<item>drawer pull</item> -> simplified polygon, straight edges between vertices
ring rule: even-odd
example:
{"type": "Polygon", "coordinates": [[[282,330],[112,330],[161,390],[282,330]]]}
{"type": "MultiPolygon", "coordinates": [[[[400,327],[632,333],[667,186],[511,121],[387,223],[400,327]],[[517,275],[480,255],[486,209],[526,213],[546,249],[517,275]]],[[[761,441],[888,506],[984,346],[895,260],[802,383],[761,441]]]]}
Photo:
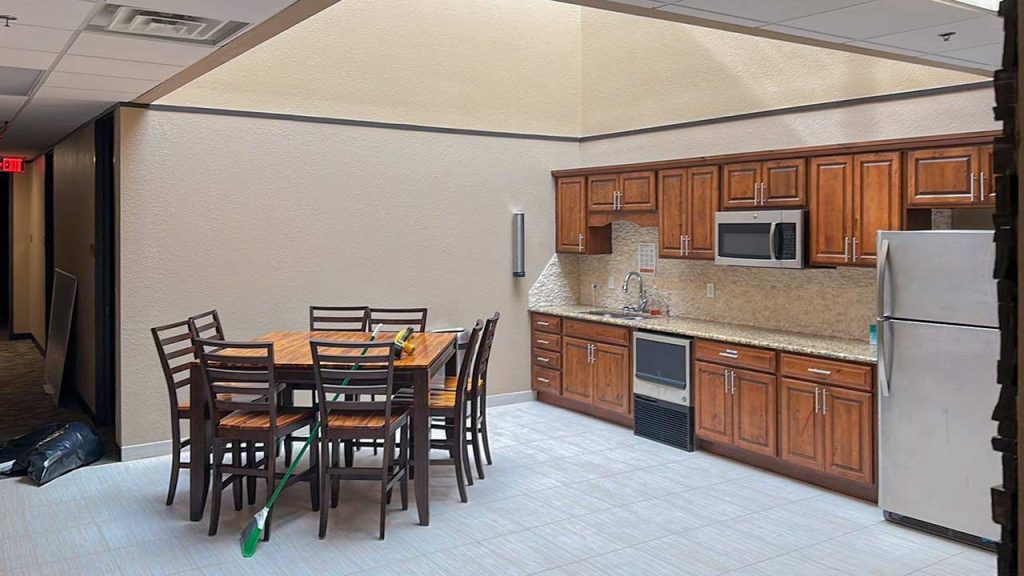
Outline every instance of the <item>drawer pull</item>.
{"type": "Polygon", "coordinates": [[[546,345],[551,343],[547,340],[537,339],[536,341],[537,343],[546,345]]]}
{"type": "Polygon", "coordinates": [[[809,372],[822,375],[826,375],[827,376],[832,374],[831,370],[826,370],[812,367],[807,369],[808,371],[809,372]]]}
{"type": "Polygon", "coordinates": [[[537,380],[544,383],[550,383],[550,380],[542,377],[537,377],[537,380]]]}
{"type": "Polygon", "coordinates": [[[718,353],[720,357],[721,356],[734,359],[738,358],[738,351],[728,349],[718,353]]]}
{"type": "Polygon", "coordinates": [[[536,324],[540,326],[548,326],[550,325],[549,322],[541,321],[536,321],[536,324]]]}
{"type": "Polygon", "coordinates": [[[547,363],[551,361],[550,360],[549,358],[541,357],[536,357],[537,362],[538,361],[547,363]]]}

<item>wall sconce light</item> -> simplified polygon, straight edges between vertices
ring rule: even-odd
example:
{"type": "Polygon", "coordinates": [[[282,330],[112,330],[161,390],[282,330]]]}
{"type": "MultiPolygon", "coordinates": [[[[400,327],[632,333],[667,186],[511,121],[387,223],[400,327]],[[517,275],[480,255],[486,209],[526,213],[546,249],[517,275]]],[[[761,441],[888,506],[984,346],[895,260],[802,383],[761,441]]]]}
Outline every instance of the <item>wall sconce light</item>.
{"type": "Polygon", "coordinates": [[[518,278],[525,277],[525,233],[524,212],[517,211],[513,213],[513,276],[518,278]]]}

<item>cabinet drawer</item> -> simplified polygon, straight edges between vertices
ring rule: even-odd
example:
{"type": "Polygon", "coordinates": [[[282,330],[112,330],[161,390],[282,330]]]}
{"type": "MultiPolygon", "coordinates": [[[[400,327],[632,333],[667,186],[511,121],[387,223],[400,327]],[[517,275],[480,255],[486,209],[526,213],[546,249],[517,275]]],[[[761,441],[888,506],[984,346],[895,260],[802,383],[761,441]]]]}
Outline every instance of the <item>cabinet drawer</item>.
{"type": "Polygon", "coordinates": [[[531,324],[534,330],[545,332],[553,333],[557,334],[561,332],[561,326],[562,320],[560,317],[540,314],[533,314],[531,317],[531,324]]]}
{"type": "Polygon", "coordinates": [[[561,336],[558,335],[534,331],[532,335],[532,342],[533,348],[538,349],[555,352],[560,352],[562,344],[561,341],[561,336]]]}
{"type": "Polygon", "coordinates": [[[785,376],[796,378],[806,381],[818,382],[867,391],[873,391],[873,371],[870,366],[786,353],[782,353],[780,360],[780,371],[785,376]]]}
{"type": "Polygon", "coordinates": [[[776,365],[776,356],[775,351],[708,340],[696,340],[695,353],[696,359],[720,364],[774,373],[776,365]]]}
{"type": "Polygon", "coordinates": [[[537,366],[548,368],[554,370],[561,370],[561,354],[557,352],[553,352],[537,348],[534,348],[532,355],[532,363],[537,366]]]}
{"type": "Polygon", "coordinates": [[[571,319],[566,319],[564,323],[564,335],[590,340],[593,340],[623,345],[629,345],[629,328],[620,326],[575,320],[571,319]]]}
{"type": "Polygon", "coordinates": [[[532,376],[531,387],[535,390],[549,392],[556,394],[561,394],[561,373],[557,371],[534,365],[532,368],[532,376]]]}

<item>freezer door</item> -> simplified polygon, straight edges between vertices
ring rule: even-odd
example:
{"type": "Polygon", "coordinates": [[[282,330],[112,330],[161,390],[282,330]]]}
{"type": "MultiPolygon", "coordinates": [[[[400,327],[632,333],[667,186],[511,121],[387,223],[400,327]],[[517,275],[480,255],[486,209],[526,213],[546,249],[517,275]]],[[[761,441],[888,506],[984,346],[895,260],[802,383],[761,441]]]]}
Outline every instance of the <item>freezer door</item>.
{"type": "Polygon", "coordinates": [[[879,506],[886,510],[995,541],[999,540],[999,528],[991,519],[990,488],[1001,483],[1001,467],[999,455],[991,449],[991,438],[996,434],[996,423],[990,418],[997,399],[996,364],[999,347],[999,331],[994,329],[887,320],[879,328],[883,336],[880,346],[880,378],[888,378],[888,396],[879,393],[878,463],[879,467],[879,506]]]}
{"type": "Polygon", "coordinates": [[[997,326],[997,307],[996,284],[993,275],[995,252],[992,231],[909,231],[905,232],[879,232],[879,249],[877,269],[879,317],[993,327],[997,326]]]}

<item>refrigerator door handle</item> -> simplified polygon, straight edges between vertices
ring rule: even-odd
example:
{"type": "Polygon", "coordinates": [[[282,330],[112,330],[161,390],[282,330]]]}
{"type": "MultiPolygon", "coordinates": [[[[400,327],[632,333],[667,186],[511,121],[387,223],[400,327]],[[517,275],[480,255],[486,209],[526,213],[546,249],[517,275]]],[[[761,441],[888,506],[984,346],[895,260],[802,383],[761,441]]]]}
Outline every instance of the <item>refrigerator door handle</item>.
{"type": "Polygon", "coordinates": [[[877,259],[878,259],[877,270],[877,290],[876,299],[878,310],[878,318],[886,317],[888,313],[886,309],[885,296],[885,288],[887,279],[889,239],[881,239],[879,245],[877,259]]]}
{"type": "Polygon", "coordinates": [[[890,381],[890,367],[891,363],[887,356],[888,343],[890,339],[887,334],[890,329],[892,322],[882,318],[878,318],[878,380],[879,388],[883,397],[889,397],[891,392],[890,381]]]}

